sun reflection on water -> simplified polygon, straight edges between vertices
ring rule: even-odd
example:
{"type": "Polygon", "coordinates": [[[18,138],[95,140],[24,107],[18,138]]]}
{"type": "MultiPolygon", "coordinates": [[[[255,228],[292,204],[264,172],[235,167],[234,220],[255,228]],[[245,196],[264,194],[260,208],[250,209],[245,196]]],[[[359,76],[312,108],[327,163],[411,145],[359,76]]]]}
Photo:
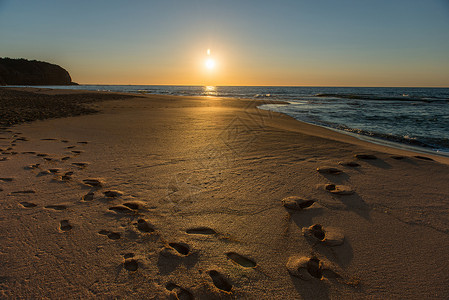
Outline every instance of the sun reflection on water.
{"type": "Polygon", "coordinates": [[[217,94],[217,90],[215,86],[204,86],[203,89],[203,95],[208,96],[216,96],[217,94]]]}

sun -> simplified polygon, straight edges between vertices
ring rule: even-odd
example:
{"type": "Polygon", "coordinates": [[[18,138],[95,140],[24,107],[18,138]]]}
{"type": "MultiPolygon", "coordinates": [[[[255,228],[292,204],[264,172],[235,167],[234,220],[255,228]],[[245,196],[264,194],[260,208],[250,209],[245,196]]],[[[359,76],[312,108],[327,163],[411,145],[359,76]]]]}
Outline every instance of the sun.
{"type": "Polygon", "coordinates": [[[207,59],[205,61],[205,67],[209,70],[211,70],[215,68],[215,61],[211,56],[211,50],[209,47],[206,52],[207,56],[207,59]]]}
{"type": "Polygon", "coordinates": [[[211,58],[208,58],[205,62],[205,64],[206,68],[210,70],[214,69],[215,65],[215,61],[211,58]]]}

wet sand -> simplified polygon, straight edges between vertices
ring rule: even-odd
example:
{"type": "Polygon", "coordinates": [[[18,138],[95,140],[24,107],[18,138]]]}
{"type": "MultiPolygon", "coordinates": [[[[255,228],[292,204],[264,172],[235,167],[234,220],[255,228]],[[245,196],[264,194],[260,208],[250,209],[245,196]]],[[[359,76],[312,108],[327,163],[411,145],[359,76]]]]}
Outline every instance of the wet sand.
{"type": "MultiPolygon", "coordinates": [[[[262,102],[232,99],[156,96],[87,103],[87,107],[100,113],[40,121],[16,125],[0,132],[0,235],[0,294],[2,298],[90,298],[94,297],[107,298],[201,299],[394,298],[446,298],[449,294],[449,165],[447,159],[375,145],[319,127],[299,122],[287,116],[255,108],[262,102]]],[[[63,91],[44,91],[63,98],[63,91]]]]}

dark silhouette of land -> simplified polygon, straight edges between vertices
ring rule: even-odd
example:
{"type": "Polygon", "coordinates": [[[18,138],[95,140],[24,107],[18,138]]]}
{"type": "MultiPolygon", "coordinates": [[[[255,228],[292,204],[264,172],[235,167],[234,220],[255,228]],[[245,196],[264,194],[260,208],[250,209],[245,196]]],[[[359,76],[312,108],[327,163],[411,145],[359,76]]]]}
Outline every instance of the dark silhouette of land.
{"type": "Polygon", "coordinates": [[[63,68],[57,65],[46,62],[22,59],[0,58],[0,85],[75,85],[76,83],[72,82],[70,74],[63,68]]]}

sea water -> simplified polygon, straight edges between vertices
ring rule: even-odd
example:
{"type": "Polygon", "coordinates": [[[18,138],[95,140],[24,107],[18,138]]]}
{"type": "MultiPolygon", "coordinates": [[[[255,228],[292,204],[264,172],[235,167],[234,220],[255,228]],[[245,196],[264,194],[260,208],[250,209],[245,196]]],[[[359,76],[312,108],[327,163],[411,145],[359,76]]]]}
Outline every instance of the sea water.
{"type": "Polygon", "coordinates": [[[449,155],[449,88],[405,88],[395,87],[381,88],[345,87],[283,87],[207,86],[164,86],[142,85],[81,85],[77,86],[52,86],[52,88],[61,88],[151,94],[197,96],[209,96],[275,100],[283,103],[263,105],[259,108],[284,113],[298,120],[338,130],[361,137],[369,137],[376,141],[394,142],[398,145],[417,147],[421,149],[444,155],[449,155]]]}

